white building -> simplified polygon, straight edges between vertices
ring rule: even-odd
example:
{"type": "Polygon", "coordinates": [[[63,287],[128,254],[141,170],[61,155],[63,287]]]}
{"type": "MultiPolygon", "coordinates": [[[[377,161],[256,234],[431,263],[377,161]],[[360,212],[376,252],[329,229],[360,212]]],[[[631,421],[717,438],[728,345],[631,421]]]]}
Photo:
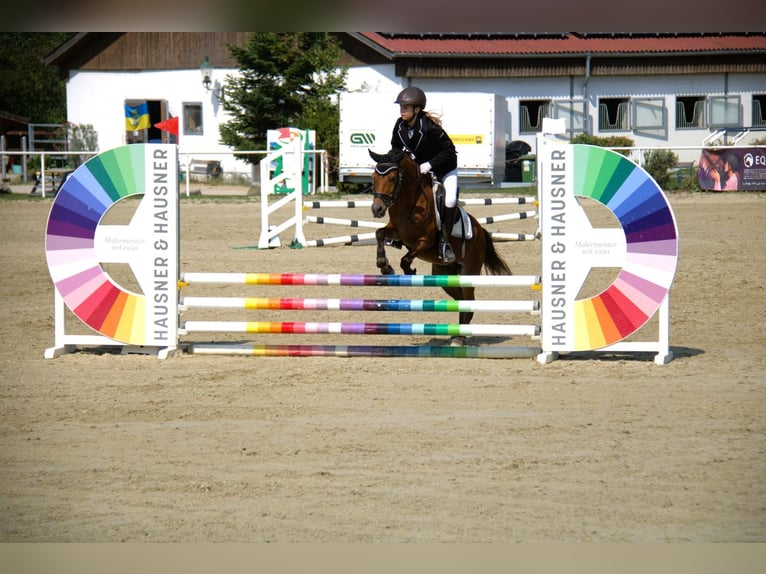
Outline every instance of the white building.
{"type": "Polygon", "coordinates": [[[680,161],[695,161],[700,151],[683,147],[747,142],[766,135],[766,43],[765,33],[731,34],[460,34],[456,33],[420,34],[349,33],[343,43],[347,51],[357,56],[348,81],[349,90],[390,91],[392,87],[414,85],[433,92],[486,92],[506,96],[508,107],[506,141],[523,140],[534,149],[536,134],[541,130],[543,117],[565,118],[569,137],[582,133],[598,136],[623,136],[631,138],[637,147],[667,147],[675,149],[680,161]]]}
{"type": "MultiPolygon", "coordinates": [[[[639,147],[667,147],[677,150],[680,161],[695,161],[700,151],[685,146],[741,143],[765,136],[766,120],[766,33],[690,34],[431,34],[337,33],[346,54],[340,64],[349,65],[348,91],[391,92],[416,84],[426,91],[486,92],[504,95],[508,104],[506,141],[524,140],[533,148],[544,117],[565,118],[569,137],[581,133],[628,136],[639,147]]],[[[58,66],[67,79],[68,122],[94,125],[102,151],[132,141],[168,140],[168,134],[153,128],[135,134],[125,128],[125,106],[145,102],[153,124],[172,117],[180,118],[179,150],[183,157],[220,161],[224,172],[250,175],[251,168],[219,143],[218,126],[228,119],[218,102],[217,91],[237,69],[226,48],[228,43],[245,44],[248,33],[222,32],[135,32],[126,33],[79,33],[49,56],[46,62],[58,66]],[[200,66],[206,57],[212,65],[210,89],[203,86],[200,66]]],[[[392,103],[391,109],[370,112],[391,114],[392,124],[397,112],[392,103]]]]}

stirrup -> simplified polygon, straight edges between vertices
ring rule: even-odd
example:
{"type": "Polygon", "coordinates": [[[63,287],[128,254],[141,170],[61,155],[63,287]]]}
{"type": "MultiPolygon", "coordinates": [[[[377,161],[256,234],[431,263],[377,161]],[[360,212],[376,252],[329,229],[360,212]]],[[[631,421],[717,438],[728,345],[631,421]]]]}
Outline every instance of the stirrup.
{"type": "Polygon", "coordinates": [[[456,257],[451,247],[450,243],[446,240],[442,239],[440,242],[440,255],[442,260],[447,263],[451,263],[455,261],[456,257]]]}

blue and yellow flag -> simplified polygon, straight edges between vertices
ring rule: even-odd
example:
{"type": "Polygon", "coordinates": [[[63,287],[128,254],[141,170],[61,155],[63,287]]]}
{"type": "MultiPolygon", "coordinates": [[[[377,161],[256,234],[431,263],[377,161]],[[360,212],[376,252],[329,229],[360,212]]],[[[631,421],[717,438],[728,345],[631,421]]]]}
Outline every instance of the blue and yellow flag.
{"type": "Polygon", "coordinates": [[[126,131],[132,131],[150,128],[150,117],[147,103],[144,102],[135,107],[125,104],[125,113],[126,131]]]}

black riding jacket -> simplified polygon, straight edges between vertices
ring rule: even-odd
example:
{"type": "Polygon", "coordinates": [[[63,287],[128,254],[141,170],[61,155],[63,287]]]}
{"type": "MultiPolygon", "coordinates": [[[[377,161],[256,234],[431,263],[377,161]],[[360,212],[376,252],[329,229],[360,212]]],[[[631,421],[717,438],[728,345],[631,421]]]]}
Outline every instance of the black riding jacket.
{"type": "Polygon", "coordinates": [[[438,125],[421,111],[416,120],[411,137],[408,133],[409,129],[408,124],[400,118],[396,123],[393,130],[391,145],[393,149],[406,150],[414,154],[416,160],[419,164],[430,162],[434,173],[440,178],[457,167],[457,153],[454,145],[450,138],[443,128],[438,125]]]}

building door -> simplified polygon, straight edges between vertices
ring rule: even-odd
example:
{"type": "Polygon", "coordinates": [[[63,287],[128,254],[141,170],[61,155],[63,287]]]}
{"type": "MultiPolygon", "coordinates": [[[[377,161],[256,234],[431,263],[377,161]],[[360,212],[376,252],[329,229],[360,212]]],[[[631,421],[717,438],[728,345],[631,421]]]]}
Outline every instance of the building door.
{"type": "Polygon", "coordinates": [[[166,100],[147,100],[125,99],[125,142],[129,144],[134,143],[175,143],[175,136],[156,128],[156,124],[168,118],[166,100]]]}

